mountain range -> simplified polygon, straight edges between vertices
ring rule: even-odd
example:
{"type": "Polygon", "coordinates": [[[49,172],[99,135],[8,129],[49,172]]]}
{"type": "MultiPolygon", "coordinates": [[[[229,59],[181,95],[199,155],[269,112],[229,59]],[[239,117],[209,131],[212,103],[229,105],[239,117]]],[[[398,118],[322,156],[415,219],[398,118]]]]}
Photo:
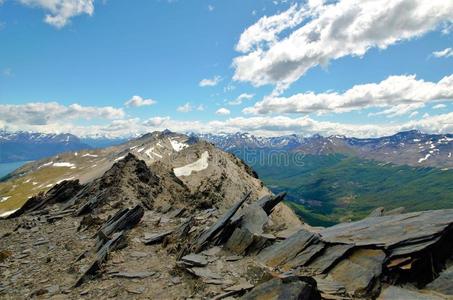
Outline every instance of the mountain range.
{"type": "Polygon", "coordinates": [[[77,136],[70,134],[49,134],[26,132],[14,132],[0,131],[0,163],[14,162],[19,161],[29,161],[43,158],[44,157],[52,156],[59,153],[91,148],[90,146],[82,142],[77,136]]]}
{"type": "Polygon", "coordinates": [[[330,226],[340,222],[361,219],[379,206],[388,210],[399,209],[410,211],[433,209],[451,208],[453,195],[453,156],[453,135],[449,134],[440,135],[426,134],[416,131],[407,131],[386,137],[363,139],[340,136],[323,137],[319,135],[308,137],[294,135],[264,138],[245,133],[212,135],[206,134],[199,137],[214,143],[219,147],[236,155],[242,159],[254,169],[265,184],[275,192],[287,191],[287,202],[303,220],[313,225],[330,226]]]}
{"type": "MultiPolygon", "coordinates": [[[[449,299],[453,294],[453,209],[434,209],[440,195],[430,195],[430,210],[422,211],[422,206],[405,208],[416,212],[372,206],[394,200],[394,195],[386,194],[381,202],[373,203],[363,218],[338,224],[327,228],[304,223],[313,212],[309,212],[306,219],[300,220],[288,206],[297,202],[283,202],[287,193],[273,194],[256,175],[266,170],[275,174],[270,178],[283,179],[293,172],[296,179],[311,178],[321,169],[328,170],[343,182],[334,188],[343,189],[349,180],[341,165],[352,167],[357,178],[374,185],[370,171],[362,172],[360,168],[398,168],[397,172],[380,175],[393,182],[392,174],[405,179],[404,168],[416,167],[382,163],[338,153],[322,154],[303,154],[302,161],[286,166],[258,168],[253,169],[236,156],[196,137],[165,131],[150,133],[115,146],[62,153],[26,164],[0,182],[0,294],[1,298],[101,299],[106,298],[133,299],[253,299],[305,299],[310,300],[333,299],[449,299]]],[[[344,208],[352,209],[364,199],[354,198],[344,202],[344,208]]],[[[318,206],[315,199],[298,204],[307,209],[318,206]]],[[[447,186],[453,181],[434,178],[431,183],[447,186]]],[[[330,192],[333,186],[320,182],[321,189],[330,192]]],[[[388,189],[383,180],[373,192],[379,195],[379,186],[388,189]]],[[[287,151],[289,158],[299,153],[287,151]]],[[[437,169],[432,167],[423,167],[416,170],[437,169]]]]}
{"type": "Polygon", "coordinates": [[[196,136],[213,143],[223,150],[239,154],[252,150],[282,150],[290,152],[297,152],[314,155],[342,154],[353,155],[362,158],[401,165],[422,166],[428,166],[444,168],[453,168],[453,134],[428,134],[413,130],[411,131],[401,132],[391,136],[375,138],[359,138],[340,136],[336,135],[327,137],[316,135],[305,137],[298,135],[293,135],[273,137],[260,137],[248,133],[222,134],[200,134],[196,136]]]}

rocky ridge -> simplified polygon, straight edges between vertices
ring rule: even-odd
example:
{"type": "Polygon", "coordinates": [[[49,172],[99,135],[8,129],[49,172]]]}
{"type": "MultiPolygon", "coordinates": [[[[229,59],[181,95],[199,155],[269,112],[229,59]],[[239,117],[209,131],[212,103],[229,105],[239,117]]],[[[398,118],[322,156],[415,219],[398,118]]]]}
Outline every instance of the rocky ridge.
{"type": "MultiPolygon", "coordinates": [[[[198,187],[177,177],[164,161],[149,165],[130,152],[98,178],[86,183],[77,180],[66,180],[54,186],[48,191],[31,198],[7,220],[1,221],[0,271],[3,279],[0,288],[0,297],[8,299],[36,297],[58,299],[94,298],[217,299],[241,297],[247,299],[381,299],[448,299],[452,297],[451,267],[453,263],[453,209],[402,214],[377,210],[361,221],[341,224],[327,228],[314,228],[304,225],[295,226],[274,217],[286,194],[260,196],[247,185],[235,194],[238,198],[221,206],[219,200],[207,203],[220,188],[216,185],[204,186],[203,192],[196,192],[198,187]]],[[[197,154],[198,160],[203,158],[202,154],[197,154]]]]}

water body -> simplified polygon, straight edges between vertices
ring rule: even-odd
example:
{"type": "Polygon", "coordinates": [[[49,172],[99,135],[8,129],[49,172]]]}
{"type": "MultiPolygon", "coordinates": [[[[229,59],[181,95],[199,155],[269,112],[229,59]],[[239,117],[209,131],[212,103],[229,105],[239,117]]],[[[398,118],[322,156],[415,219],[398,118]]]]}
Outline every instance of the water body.
{"type": "Polygon", "coordinates": [[[20,161],[18,162],[4,163],[0,163],[0,179],[7,175],[18,168],[31,161],[20,161]]]}

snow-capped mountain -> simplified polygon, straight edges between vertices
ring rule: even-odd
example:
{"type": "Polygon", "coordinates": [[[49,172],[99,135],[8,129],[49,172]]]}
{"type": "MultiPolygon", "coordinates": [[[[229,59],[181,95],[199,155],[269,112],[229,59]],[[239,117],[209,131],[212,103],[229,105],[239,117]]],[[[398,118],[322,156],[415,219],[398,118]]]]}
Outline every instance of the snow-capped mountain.
{"type": "Polygon", "coordinates": [[[234,152],[260,149],[265,150],[276,150],[299,151],[307,154],[320,155],[339,153],[359,156],[365,158],[389,163],[404,164],[415,166],[429,166],[445,168],[449,168],[453,167],[453,134],[428,134],[413,130],[411,131],[401,132],[391,136],[375,138],[355,138],[336,135],[327,137],[316,135],[309,137],[305,137],[298,135],[293,135],[274,137],[258,137],[248,133],[220,134],[216,135],[210,134],[201,134],[197,137],[206,140],[227,151],[234,152]]]}
{"type": "Polygon", "coordinates": [[[61,152],[74,151],[91,148],[90,146],[84,143],[77,137],[71,134],[50,134],[26,132],[14,132],[0,131],[0,162],[9,162],[35,160],[54,155],[61,152]]]}

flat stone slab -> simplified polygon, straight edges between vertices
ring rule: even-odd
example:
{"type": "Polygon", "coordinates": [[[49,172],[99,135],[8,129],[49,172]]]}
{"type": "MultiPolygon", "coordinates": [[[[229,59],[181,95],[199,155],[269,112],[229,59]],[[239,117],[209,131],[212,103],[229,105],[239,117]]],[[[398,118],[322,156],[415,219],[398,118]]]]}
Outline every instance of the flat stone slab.
{"type": "Polygon", "coordinates": [[[194,275],[198,277],[210,279],[223,279],[223,276],[220,275],[213,272],[207,268],[205,267],[194,267],[192,268],[188,268],[187,270],[194,275]]]}
{"type": "Polygon", "coordinates": [[[264,249],[257,257],[258,260],[271,267],[275,267],[293,258],[302,251],[314,241],[317,240],[317,236],[315,234],[304,229],[301,229],[285,240],[274,244],[264,249]]]}
{"type": "Polygon", "coordinates": [[[154,244],[162,242],[165,237],[173,233],[173,230],[169,230],[164,232],[159,233],[145,234],[145,236],[143,240],[143,243],[147,245],[152,244],[154,244]]]}
{"type": "Polygon", "coordinates": [[[255,287],[251,291],[244,295],[241,299],[246,300],[259,300],[263,299],[272,300],[278,300],[283,299],[287,300],[308,299],[320,299],[317,291],[315,287],[303,281],[295,279],[284,279],[274,278],[255,287]]]}
{"type": "Polygon", "coordinates": [[[332,278],[334,281],[344,285],[348,293],[358,297],[366,296],[369,291],[371,290],[382,271],[382,266],[386,256],[382,250],[368,249],[357,249],[348,257],[342,260],[331,269],[328,274],[328,278],[332,278]]]}
{"type": "Polygon", "coordinates": [[[309,262],[318,254],[325,248],[325,244],[321,242],[320,242],[309,245],[305,250],[304,250],[291,260],[285,264],[285,268],[288,269],[295,268],[300,266],[304,266],[309,262]]]}
{"type": "Polygon", "coordinates": [[[192,253],[181,258],[181,261],[189,265],[197,267],[202,267],[207,265],[208,263],[208,262],[207,258],[203,255],[198,254],[194,254],[192,253]]]}
{"type": "Polygon", "coordinates": [[[453,209],[444,209],[440,210],[427,211],[377,217],[371,217],[355,222],[338,224],[320,231],[321,240],[331,243],[347,243],[362,246],[373,245],[388,248],[424,241],[431,239],[442,232],[451,224],[453,224],[453,209]]]}
{"type": "Polygon", "coordinates": [[[389,286],[383,290],[377,300],[443,300],[448,299],[440,295],[437,295],[428,291],[411,290],[399,287],[393,286],[389,286]]]}
{"type": "Polygon", "coordinates": [[[343,244],[339,244],[341,245],[336,245],[328,247],[327,249],[323,251],[321,255],[316,258],[310,263],[308,264],[308,268],[317,274],[321,274],[326,272],[330,268],[344,256],[348,251],[354,247],[353,245],[343,244]]]}

